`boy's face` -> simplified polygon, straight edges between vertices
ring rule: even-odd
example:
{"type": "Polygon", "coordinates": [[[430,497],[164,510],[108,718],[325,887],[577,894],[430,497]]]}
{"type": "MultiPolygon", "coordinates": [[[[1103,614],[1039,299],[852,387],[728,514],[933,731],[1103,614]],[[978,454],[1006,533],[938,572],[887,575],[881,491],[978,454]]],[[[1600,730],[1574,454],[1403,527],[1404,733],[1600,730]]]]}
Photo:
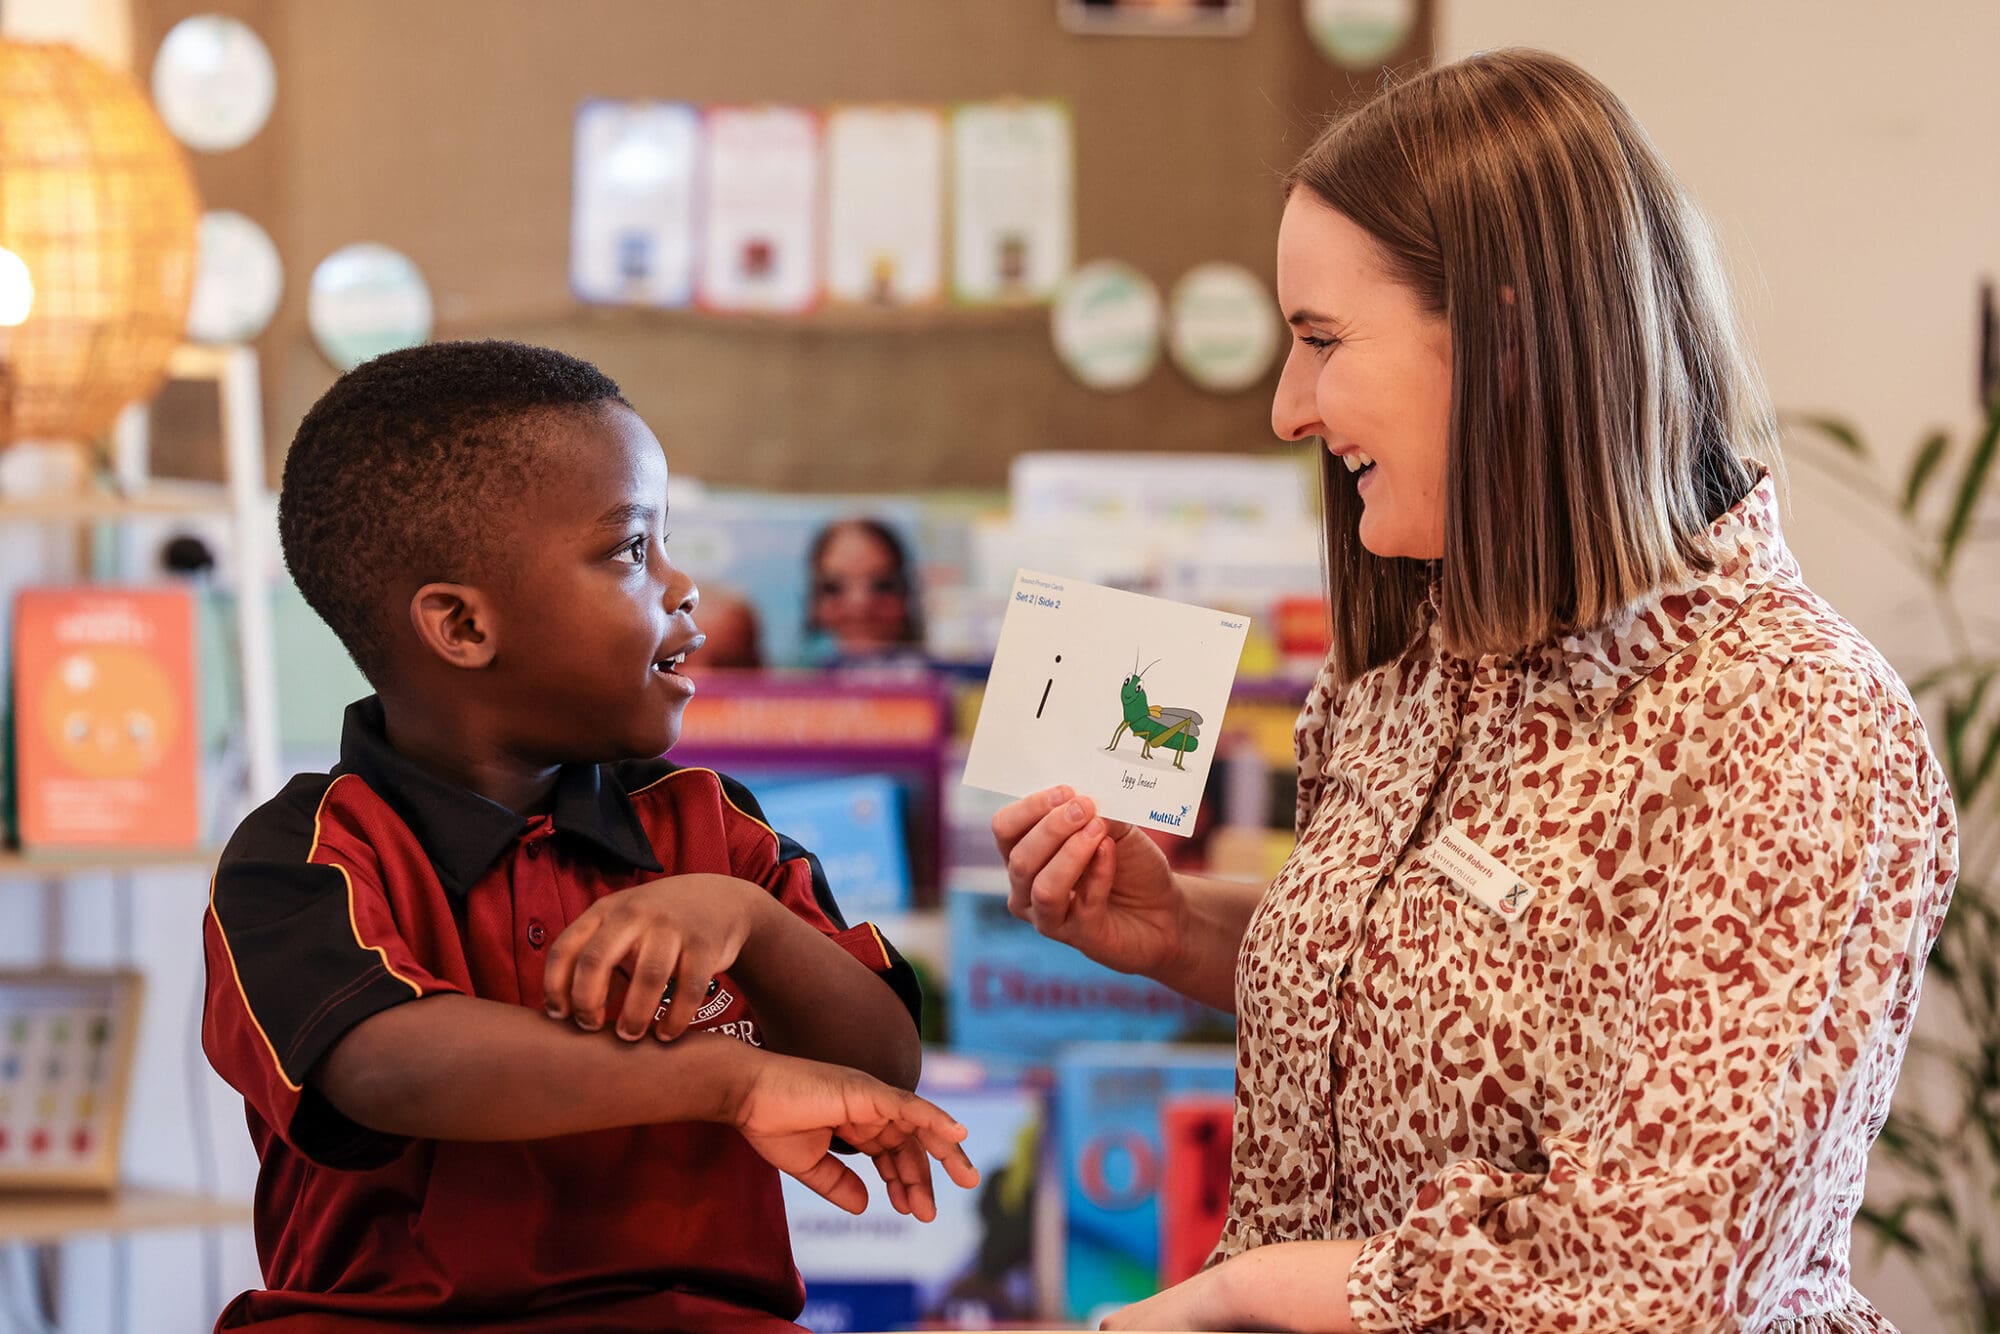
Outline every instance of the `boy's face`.
{"type": "Polygon", "coordinates": [[[536,478],[517,508],[512,534],[512,571],[492,590],[502,621],[489,681],[500,691],[499,706],[512,723],[513,748],[538,763],[598,762],[658,755],[675,744],[694,685],[676,657],[696,646],[697,587],[688,575],[671,564],[665,551],[668,469],[660,444],[635,413],[614,403],[593,410],[560,414],[537,449],[536,478]]]}

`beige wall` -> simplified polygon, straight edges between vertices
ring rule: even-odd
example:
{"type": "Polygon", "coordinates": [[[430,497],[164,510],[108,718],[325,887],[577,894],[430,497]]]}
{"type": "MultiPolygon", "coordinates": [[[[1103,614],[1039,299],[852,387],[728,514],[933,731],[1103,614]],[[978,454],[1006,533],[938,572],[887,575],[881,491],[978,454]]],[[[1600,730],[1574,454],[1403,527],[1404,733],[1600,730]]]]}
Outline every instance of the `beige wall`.
{"type": "MultiPolygon", "coordinates": [[[[1670,6],[1579,0],[1450,0],[1440,8],[1436,45],[1442,59],[1514,43],[1551,49],[1579,61],[1623,96],[1710,215],[1732,262],[1744,316],[1780,410],[1832,412],[1854,420],[1900,474],[1914,443],[1934,424],[1966,431],[1974,409],[1976,279],[2000,271],[2000,84],[1991,69],[2000,44],[2000,6],[1985,0],[1919,0],[1894,6],[1875,0],[1682,0],[1670,6]]],[[[1920,664],[1928,644],[1909,580],[1855,529],[1869,518],[1794,453],[1791,538],[1814,582],[1908,672],[1920,664]]],[[[1990,546],[1974,558],[1994,563],[1990,546]]]]}
{"type": "MultiPolygon", "coordinates": [[[[1831,412],[1854,420],[1899,478],[1915,442],[1933,425],[1951,426],[1962,440],[1972,420],[1975,396],[1976,280],[2000,272],[2000,86],[1991,69],[2000,45],[2000,6],[1985,0],[1757,0],[1681,0],[1669,6],[1582,0],[1448,0],[1440,10],[1436,44],[1441,59],[1508,44],[1542,47],[1578,60],[1623,96],[1708,212],[1731,259],[1743,313],[1780,410],[1831,412]]],[[[1907,675],[1922,669],[1936,644],[1916,582],[1891,555],[1887,532],[1794,448],[1789,536],[1813,585],[1860,625],[1907,675]]],[[[1856,1282],[1908,1334],[1945,1330],[1913,1275],[1899,1265],[1878,1265],[1865,1238],[1855,1247],[1856,1282]]],[[[1969,554],[1968,586],[1991,588],[2000,562],[1991,543],[1969,554]]],[[[1921,1096],[1922,1088],[1906,1080],[1903,1097],[1921,1096]]]]}

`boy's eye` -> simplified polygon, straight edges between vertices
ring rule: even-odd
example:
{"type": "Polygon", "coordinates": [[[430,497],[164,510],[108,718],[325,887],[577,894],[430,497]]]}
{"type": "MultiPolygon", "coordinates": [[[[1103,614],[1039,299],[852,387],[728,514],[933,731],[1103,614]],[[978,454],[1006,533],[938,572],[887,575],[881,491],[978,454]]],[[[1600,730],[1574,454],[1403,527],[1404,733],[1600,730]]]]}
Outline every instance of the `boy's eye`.
{"type": "Polygon", "coordinates": [[[634,565],[641,565],[645,563],[648,543],[646,537],[640,536],[633,539],[619,550],[619,558],[634,565]]]}

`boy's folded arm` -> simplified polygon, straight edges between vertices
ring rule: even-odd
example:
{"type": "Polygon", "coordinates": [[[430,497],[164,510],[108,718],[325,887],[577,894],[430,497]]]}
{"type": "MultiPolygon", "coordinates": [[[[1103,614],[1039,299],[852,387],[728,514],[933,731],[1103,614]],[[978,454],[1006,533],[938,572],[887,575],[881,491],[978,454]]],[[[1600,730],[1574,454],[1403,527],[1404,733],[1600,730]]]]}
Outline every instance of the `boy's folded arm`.
{"type": "Polygon", "coordinates": [[[878,975],[831,938],[774,900],[766,900],[766,910],[731,971],[749,993],[767,1046],[782,1053],[837,1064],[864,1071],[892,1086],[914,1090],[921,1067],[921,1048],[916,1025],[903,999],[878,975]]]}
{"type": "Polygon", "coordinates": [[[610,1042],[519,1006],[455,994],[437,994],[380,1010],[349,1029],[320,1060],[308,1080],[334,1109],[360,1126],[396,1136],[457,1140],[521,1140],[648,1123],[729,1120],[749,1081],[756,1053],[732,1038],[695,1035],[674,1044],[610,1042]]]}

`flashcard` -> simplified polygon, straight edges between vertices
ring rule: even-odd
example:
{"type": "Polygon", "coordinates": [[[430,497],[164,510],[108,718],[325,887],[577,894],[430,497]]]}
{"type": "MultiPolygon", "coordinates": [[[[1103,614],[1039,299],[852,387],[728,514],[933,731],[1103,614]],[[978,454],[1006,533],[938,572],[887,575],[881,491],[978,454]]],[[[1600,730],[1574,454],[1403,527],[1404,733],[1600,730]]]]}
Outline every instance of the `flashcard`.
{"type": "Polygon", "coordinates": [[[1094,799],[1105,817],[1190,836],[1248,628],[1248,617],[1164,600],[1073,579],[1023,570],[1015,579],[964,771],[966,784],[1016,797],[1062,783],[1094,799]]]}

